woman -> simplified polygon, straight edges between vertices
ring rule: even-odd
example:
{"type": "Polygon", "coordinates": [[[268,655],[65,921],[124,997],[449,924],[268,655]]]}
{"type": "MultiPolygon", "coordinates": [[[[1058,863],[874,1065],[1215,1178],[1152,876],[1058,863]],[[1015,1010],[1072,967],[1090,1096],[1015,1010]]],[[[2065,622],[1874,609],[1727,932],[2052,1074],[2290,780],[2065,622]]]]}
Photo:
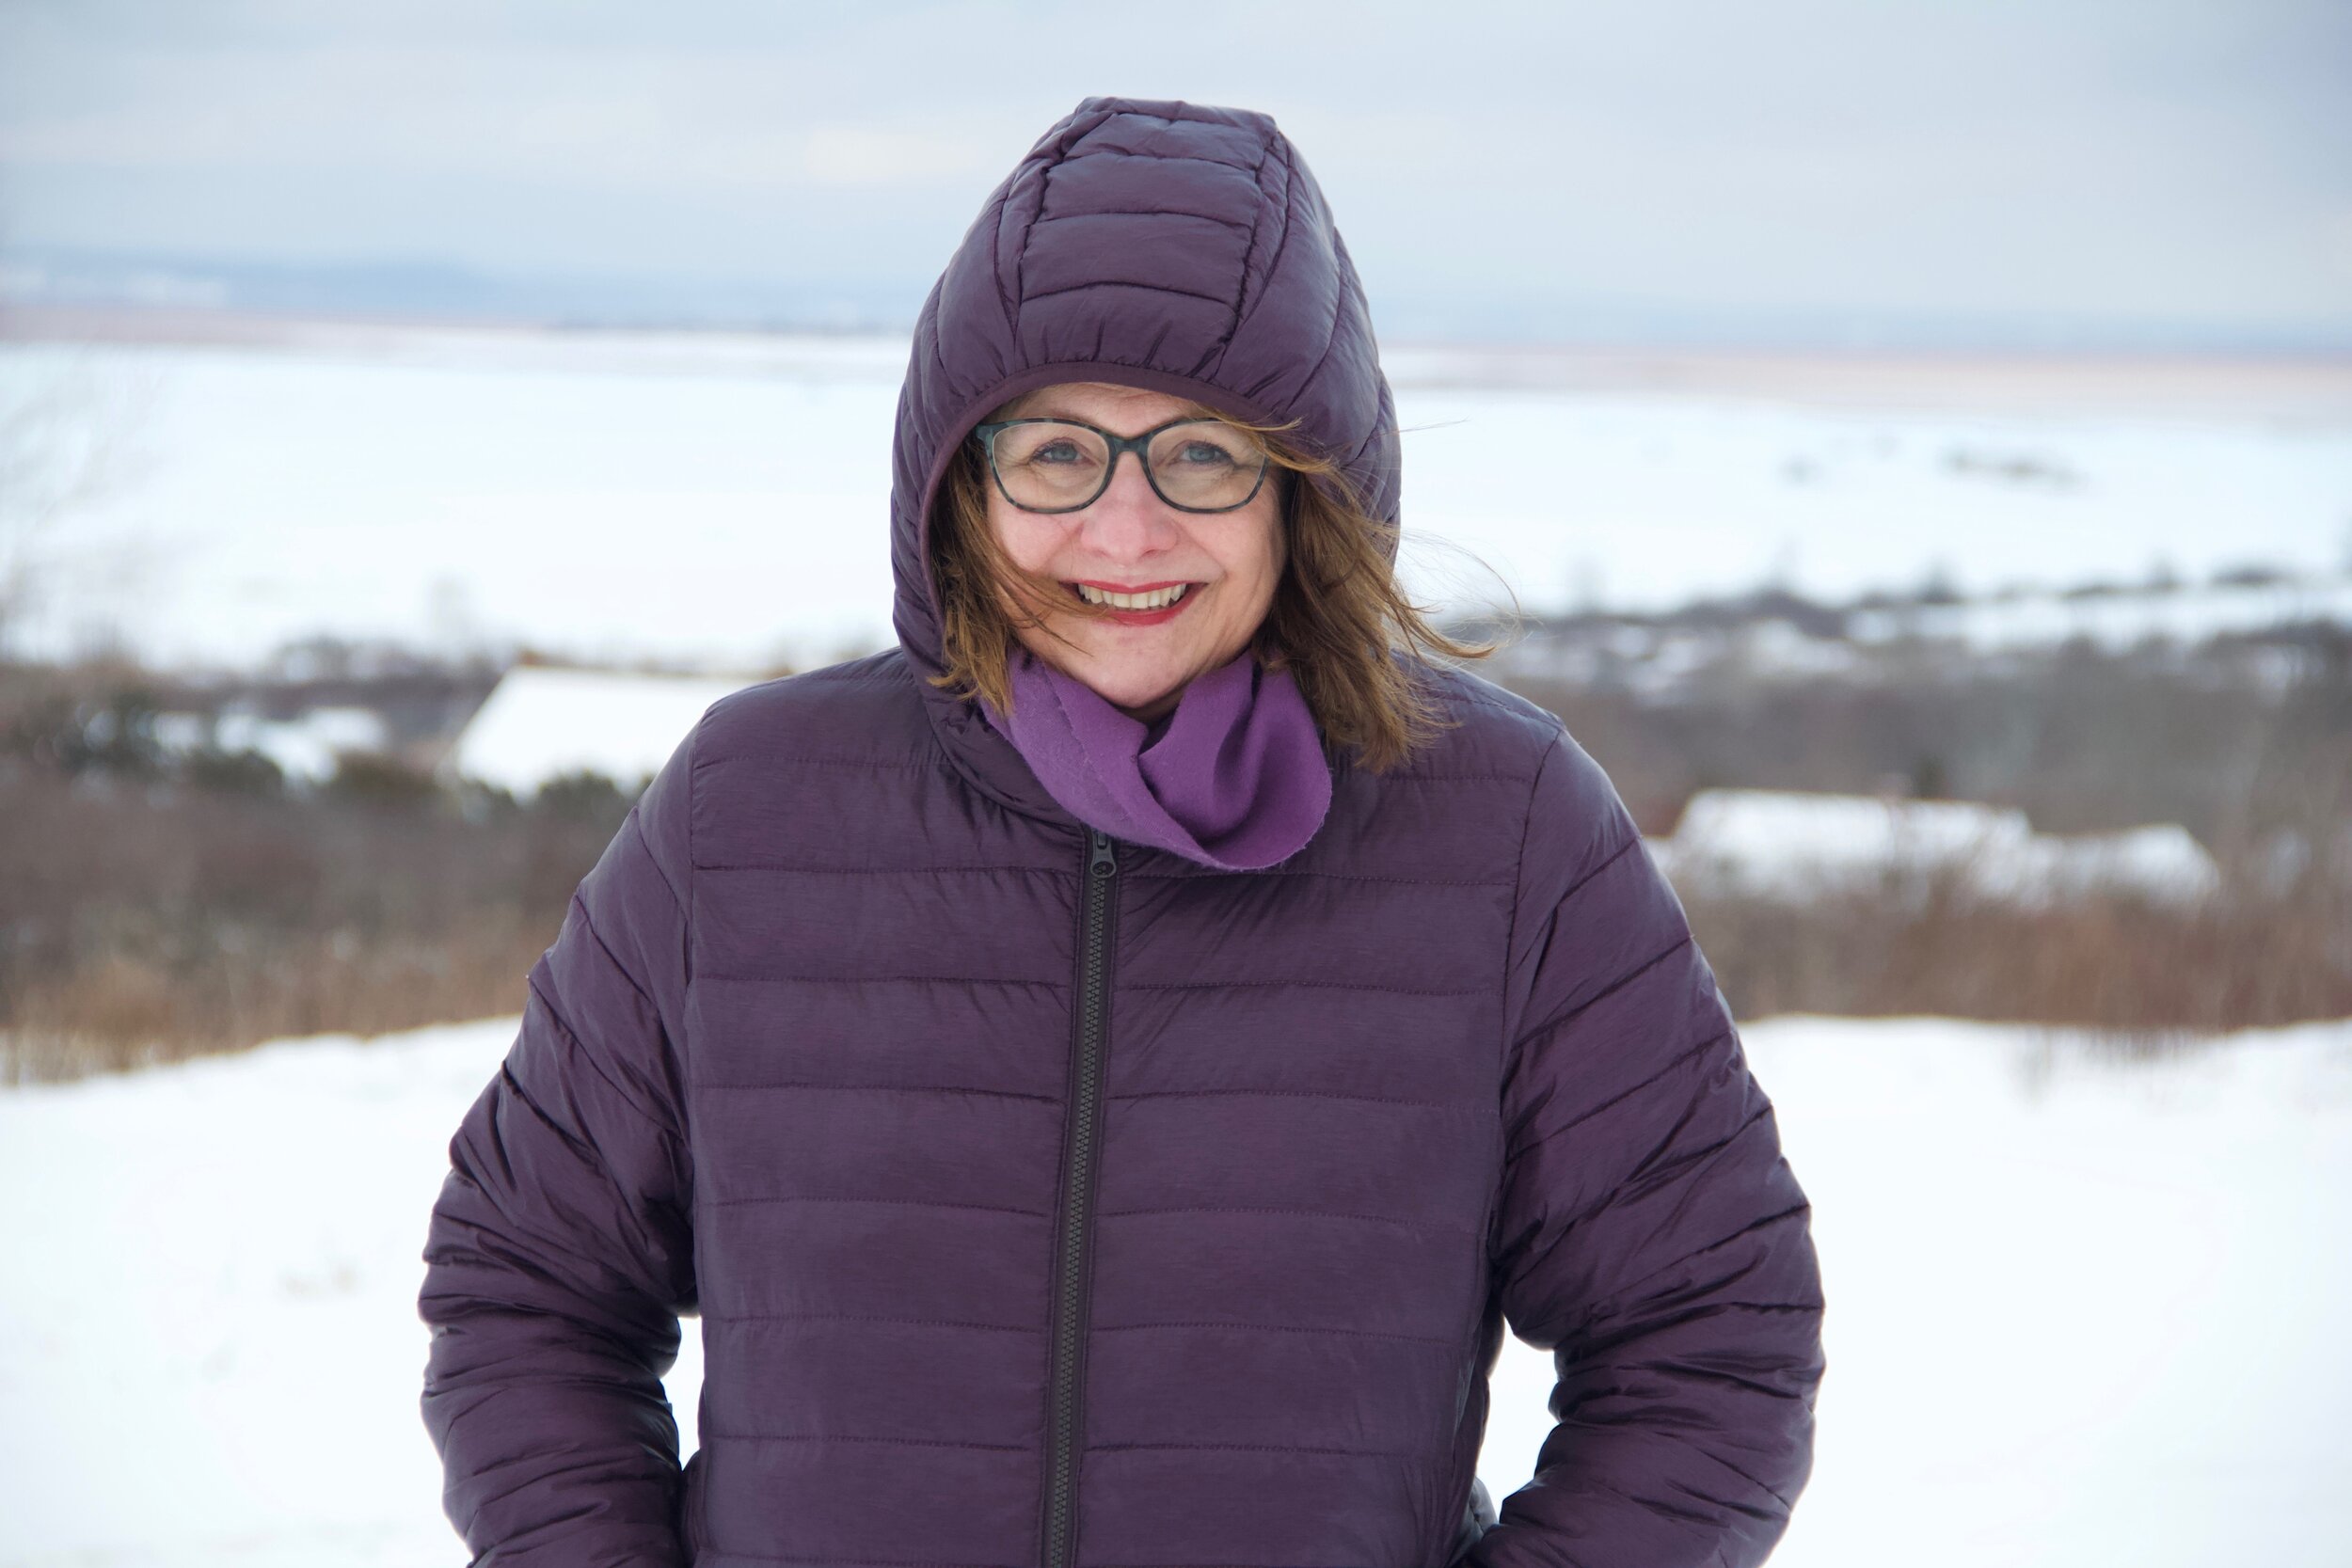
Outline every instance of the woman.
{"type": "Polygon", "coordinates": [[[453,1141],[420,1306],[434,1333],[422,1409],[447,1466],[446,1506],[481,1560],[515,1564],[1139,1565],[1749,1564],[1767,1555],[1808,1471],[1820,1301],[1805,1207],[1710,974],[1606,778],[1547,712],[1458,671],[1392,585],[1398,436],[1358,280],[1305,165],[1262,115],[1094,99],[1052,130],[991,198],[922,312],[898,417],[893,520],[898,649],[741,691],[714,705],[637,805],[532,974],[520,1037],[453,1141]],[[1557,1356],[1556,1427],[1496,1520],[1473,1474],[1504,1324],[1557,1356]],[[681,1477],[660,1377],[697,1310],[707,1349],[699,1450],[681,1477]]]}

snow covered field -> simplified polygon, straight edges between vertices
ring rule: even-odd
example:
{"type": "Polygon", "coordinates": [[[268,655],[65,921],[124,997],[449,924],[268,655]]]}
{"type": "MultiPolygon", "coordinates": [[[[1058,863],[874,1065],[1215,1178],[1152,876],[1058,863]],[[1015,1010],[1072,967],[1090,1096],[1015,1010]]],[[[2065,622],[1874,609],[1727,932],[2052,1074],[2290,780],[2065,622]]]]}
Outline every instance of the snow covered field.
{"type": "MultiPolygon", "coordinates": [[[[894,341],[316,330],[294,347],[0,344],[0,409],[34,404],[114,440],[110,491],[50,531],[48,591],[25,634],[51,650],[111,633],[156,659],[243,662],[285,640],[324,630],[439,644],[525,640],[578,657],[687,658],[719,670],[818,662],[887,642],[887,467],[904,344],[894,341]]],[[[2145,578],[2159,561],[2189,581],[2251,559],[2332,575],[2352,552],[2352,432],[2339,374],[2280,406],[2037,404],[2035,375],[2067,392],[2064,367],[1959,389],[1954,406],[1865,406],[1867,377],[1831,403],[1772,402],[1759,390],[1619,386],[1505,385],[1528,367],[1424,352],[1393,355],[1406,442],[1406,563],[1423,594],[1454,606],[1495,599],[1498,575],[1534,610],[1594,601],[1655,609],[1772,579],[1824,596],[1915,586],[1937,565],[1966,589],[2145,578]]]]}
{"type": "MultiPolygon", "coordinates": [[[[2160,1064],[2128,1064],[2090,1040],[1940,1022],[1788,1019],[1752,1025],[1745,1037],[1815,1210],[1831,1311],[1817,1473],[1776,1564],[1797,1568],[2337,1568],[2352,1560],[2344,1415],[2352,1387],[2352,1022],[2237,1037],[2160,1064]]],[[[512,1019],[379,1038],[281,1042],[254,1053],[75,1085],[0,1090],[0,1189],[8,1193],[0,1293],[0,1568],[427,1568],[464,1560],[437,1509],[437,1466],[415,1408],[426,1337],[413,1311],[422,1238],[452,1131],[507,1046],[512,1019]]],[[[1482,1472],[1498,1498],[1523,1480],[1548,1420],[1546,1360],[1507,1341],[1482,1472]]],[[[688,1434],[699,1361],[692,1334],[672,1385],[688,1434]]]]}

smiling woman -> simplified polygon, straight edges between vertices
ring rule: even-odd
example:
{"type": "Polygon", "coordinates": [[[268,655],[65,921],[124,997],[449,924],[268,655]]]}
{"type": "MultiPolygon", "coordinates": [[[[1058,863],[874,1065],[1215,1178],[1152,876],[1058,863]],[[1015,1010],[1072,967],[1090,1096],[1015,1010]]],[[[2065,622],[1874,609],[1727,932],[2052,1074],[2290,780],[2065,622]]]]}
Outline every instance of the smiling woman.
{"type": "Polygon", "coordinates": [[[1266,452],[1253,435],[1165,394],[1103,383],[1053,386],[1015,401],[976,432],[995,482],[986,494],[985,526],[1007,568],[994,598],[1028,652],[1095,690],[1131,717],[1148,721],[1170,712],[1190,681],[1242,654],[1264,620],[1284,564],[1279,487],[1263,484],[1266,452]],[[1132,465],[1108,437],[1153,432],[1132,465]]]}
{"type": "Polygon", "coordinates": [[[1289,429],[1225,417],[1197,401],[1113,383],[1054,384],[996,407],[948,461],[925,540],[940,602],[944,670],[931,679],[1001,715],[1011,711],[1019,649],[1103,695],[1126,715],[1149,722],[1171,714],[1188,682],[1249,650],[1260,663],[1296,681],[1325,737],[1375,770],[1394,766],[1446,721],[1424,686],[1390,651],[1473,659],[1489,649],[1447,638],[1404,593],[1392,571],[1396,529],[1363,511],[1337,467],[1284,439],[1289,429]],[[1117,432],[1159,435],[1134,465],[1116,462],[1117,432]],[[1116,629],[1181,621],[1184,627],[1169,638],[1121,637],[1116,629]],[[1170,471],[1204,465],[1216,472],[1178,481],[1170,471]],[[1184,612],[1197,594],[1209,614],[1184,612]],[[1135,596],[1176,594],[1170,605],[1135,596]]]}
{"type": "Polygon", "coordinates": [[[898,648],[721,699],[644,795],[533,974],[520,1036],[453,1142],[420,1306],[435,1331],[422,1408],[447,1466],[446,1506],[480,1559],[513,1563],[1349,1564],[1355,1568],[1753,1567],[1778,1539],[1808,1471],[1821,1306],[1805,1206],[1712,974],[1609,780],[1550,714],[1467,673],[1397,588],[1398,430],[1359,279],[1298,150],[1262,114],[1097,98],[1051,129],[991,198],[923,310],[899,405],[890,531],[898,648]],[[1556,1356],[1555,1428],[1498,1514],[1478,1474],[1491,1370],[1504,1328],[1556,1356]],[[681,1473],[660,1383],[689,1311],[703,1316],[702,1446],[681,1473]]]}

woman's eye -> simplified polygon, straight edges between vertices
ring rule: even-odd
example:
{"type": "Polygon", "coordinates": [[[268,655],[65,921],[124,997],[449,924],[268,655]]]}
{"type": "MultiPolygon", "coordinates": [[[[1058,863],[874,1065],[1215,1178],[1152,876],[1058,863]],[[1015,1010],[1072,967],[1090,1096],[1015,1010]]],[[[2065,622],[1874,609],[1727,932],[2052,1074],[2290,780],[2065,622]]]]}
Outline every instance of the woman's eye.
{"type": "Polygon", "coordinates": [[[1026,461],[1042,466],[1062,466],[1080,461],[1083,456],[1076,443],[1067,439],[1057,439],[1046,443],[1032,451],[1026,461]]]}
{"type": "Polygon", "coordinates": [[[1208,466],[1216,465],[1231,466],[1234,460],[1230,452],[1214,443],[1203,441],[1187,442],[1180,451],[1179,461],[1186,466],[1208,466]]]}

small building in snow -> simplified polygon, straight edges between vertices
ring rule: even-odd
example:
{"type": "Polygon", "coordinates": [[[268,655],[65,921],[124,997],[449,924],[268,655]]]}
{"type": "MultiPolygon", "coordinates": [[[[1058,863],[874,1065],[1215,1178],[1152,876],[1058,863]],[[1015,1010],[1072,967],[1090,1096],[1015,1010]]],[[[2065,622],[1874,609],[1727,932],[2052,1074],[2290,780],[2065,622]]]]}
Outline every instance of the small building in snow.
{"type": "Polygon", "coordinates": [[[1762,790],[1710,789],[1692,796],[1673,836],[1650,840],[1651,853],[1678,887],[1694,892],[1799,900],[1827,893],[1879,889],[1914,898],[1939,885],[2005,902],[2036,906],[2113,891],[2185,905],[2213,894],[2220,879],[2213,859],[2184,828],[2168,823],[2103,833],[2062,835],[2036,833],[2024,812],[1979,803],[1762,790]]]}
{"type": "Polygon", "coordinates": [[[519,799],[530,799],[548,781],[566,774],[594,771],[632,791],[642,787],[661,767],[711,704],[752,682],[749,678],[681,676],[520,665],[507,671],[459,736],[446,765],[456,775],[504,787],[519,799]]]}
{"type": "Polygon", "coordinates": [[[288,719],[275,719],[248,707],[237,706],[222,711],[210,725],[210,736],[203,736],[203,721],[191,715],[168,715],[176,722],[167,728],[159,721],[158,735],[167,747],[183,751],[204,737],[223,752],[254,752],[267,757],[289,779],[316,784],[333,776],[344,754],[379,752],[387,748],[387,726],[380,713],[364,706],[315,706],[288,719]]]}

